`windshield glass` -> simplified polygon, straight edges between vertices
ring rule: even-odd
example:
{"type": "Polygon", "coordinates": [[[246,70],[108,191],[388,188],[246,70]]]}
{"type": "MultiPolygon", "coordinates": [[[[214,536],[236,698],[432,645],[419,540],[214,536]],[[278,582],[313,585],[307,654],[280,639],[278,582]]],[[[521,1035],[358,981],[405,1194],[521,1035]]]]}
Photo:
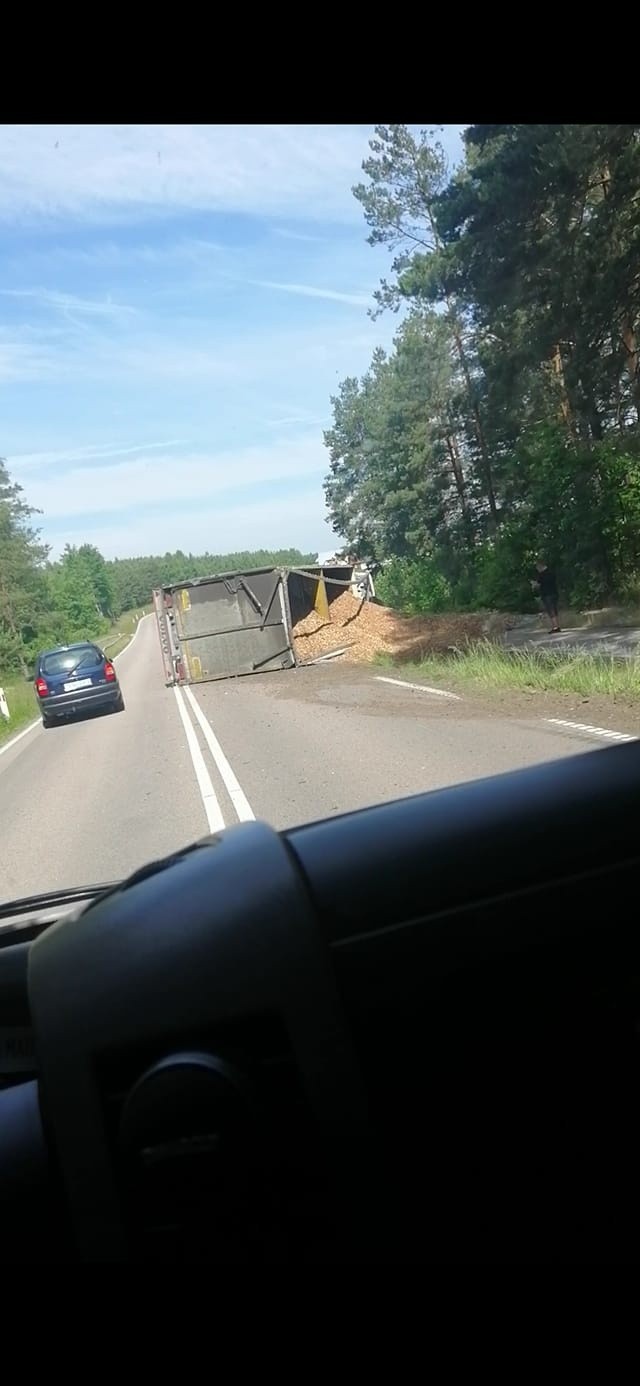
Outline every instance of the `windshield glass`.
{"type": "Polygon", "coordinates": [[[5,125],[0,143],[0,900],[115,880],[218,829],[255,817],[281,828],[520,767],[597,751],[636,738],[640,729],[640,296],[638,289],[639,125],[425,125],[5,125]]]}
{"type": "Polygon", "coordinates": [[[41,662],[41,668],[44,675],[54,675],[70,671],[80,667],[84,668],[97,667],[102,663],[102,655],[94,646],[87,646],[64,651],[57,651],[43,655],[41,662]]]}

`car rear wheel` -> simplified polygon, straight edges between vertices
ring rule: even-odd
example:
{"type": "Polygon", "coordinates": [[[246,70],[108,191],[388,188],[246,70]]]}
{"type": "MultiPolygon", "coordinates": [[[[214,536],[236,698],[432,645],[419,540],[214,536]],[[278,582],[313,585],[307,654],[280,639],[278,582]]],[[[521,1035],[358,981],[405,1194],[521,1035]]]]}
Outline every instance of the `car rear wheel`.
{"type": "Polygon", "coordinates": [[[125,705],[122,693],[121,692],[119,698],[114,707],[114,712],[123,712],[125,709],[125,705]]]}
{"type": "Polygon", "coordinates": [[[49,729],[52,727],[53,723],[51,719],[44,716],[42,718],[42,725],[44,729],[49,729]]]}

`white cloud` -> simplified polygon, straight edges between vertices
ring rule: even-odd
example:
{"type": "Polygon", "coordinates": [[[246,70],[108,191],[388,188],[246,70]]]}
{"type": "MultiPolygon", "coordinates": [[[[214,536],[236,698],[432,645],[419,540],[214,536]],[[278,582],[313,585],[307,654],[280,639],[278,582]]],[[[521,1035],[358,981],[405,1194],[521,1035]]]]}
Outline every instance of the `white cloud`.
{"type": "MultiPolygon", "coordinates": [[[[56,469],[53,475],[29,475],[29,502],[44,512],[47,521],[99,512],[142,513],[153,499],[168,506],[196,500],[204,506],[218,504],[225,493],[245,488],[249,504],[253,487],[323,476],[327,466],[327,456],[320,437],[314,434],[271,441],[263,447],[257,445],[192,454],[144,454],[106,466],[95,466],[89,460],[80,465],[56,469]]],[[[20,456],[8,458],[9,469],[18,481],[22,480],[20,456]]]]}
{"type": "Polygon", "coordinates": [[[164,216],[192,210],[228,211],[307,220],[353,222],[362,218],[350,190],[367,150],[370,127],[350,125],[156,125],[4,125],[0,133],[0,217],[10,221],[67,218],[93,223],[132,219],[143,207],[146,215],[164,216]]]}
{"type": "Polygon", "coordinates": [[[99,299],[88,299],[76,295],[43,288],[31,289],[1,289],[2,296],[18,299],[32,300],[44,308],[50,308],[68,317],[81,316],[97,317],[117,321],[137,314],[138,310],[132,306],[115,302],[111,298],[99,299]]]}
{"type": "Polygon", "coordinates": [[[324,549],[334,551],[339,542],[324,519],[326,509],[321,484],[316,487],[303,495],[238,505],[226,509],[198,504],[175,515],[169,504],[163,514],[149,513],[142,509],[133,517],[125,517],[113,524],[96,521],[95,525],[70,523],[62,536],[56,535],[53,546],[54,556],[61,552],[66,542],[73,544],[94,543],[107,558],[175,551],[225,553],[247,549],[296,547],[313,552],[324,549]]]}
{"type": "Polygon", "coordinates": [[[321,240],[319,236],[282,227],[273,227],[273,234],[287,240],[302,242],[317,242],[321,240]]]}
{"type": "Polygon", "coordinates": [[[354,356],[370,353],[381,333],[364,318],[361,329],[338,333],[329,325],[271,329],[249,329],[195,319],[132,317],[125,326],[116,320],[77,316],[60,309],[59,325],[53,320],[50,330],[26,326],[0,330],[0,385],[22,382],[53,382],[71,385],[75,390],[87,382],[118,385],[163,386],[171,382],[177,385],[214,387],[243,386],[286,378],[288,372],[315,371],[335,361],[337,367],[354,356]]]}
{"type": "Polygon", "coordinates": [[[52,270],[84,270],[117,271],[135,266],[151,269],[177,264],[208,268],[220,257],[229,257],[229,246],[214,241],[196,237],[181,236],[176,239],[159,240],[155,243],[110,240],[100,239],[84,245],[70,245],[47,242],[45,250],[32,246],[4,262],[5,269],[12,271],[25,265],[52,270]]]}
{"type": "Polygon", "coordinates": [[[37,470],[51,466],[63,467],[73,462],[103,459],[167,449],[183,444],[183,439],[170,439],[159,442],[149,442],[133,445],[105,445],[95,444],[80,446],[73,446],[55,451],[13,454],[11,464],[15,471],[22,473],[30,469],[37,470]]]}
{"type": "Polygon", "coordinates": [[[60,365],[58,355],[51,344],[39,344],[34,341],[8,338],[4,341],[0,340],[0,386],[31,381],[45,382],[49,380],[54,380],[59,373],[60,365]]]}
{"type": "Polygon", "coordinates": [[[259,287],[281,291],[292,294],[307,297],[331,300],[359,307],[368,307],[372,305],[372,294],[339,291],[334,289],[304,284],[267,281],[254,281],[259,287]]]}
{"type": "Polygon", "coordinates": [[[312,417],[307,413],[298,412],[278,417],[267,417],[264,422],[267,427],[284,427],[299,426],[303,425],[308,426],[327,427],[330,421],[330,415],[328,414],[316,417],[312,417]]]}

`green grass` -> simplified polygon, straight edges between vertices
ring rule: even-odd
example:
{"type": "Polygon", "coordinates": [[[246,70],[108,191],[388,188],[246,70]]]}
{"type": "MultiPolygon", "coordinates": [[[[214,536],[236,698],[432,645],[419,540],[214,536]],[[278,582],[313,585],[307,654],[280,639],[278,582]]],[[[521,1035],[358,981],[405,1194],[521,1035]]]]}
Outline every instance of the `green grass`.
{"type": "MultiPolygon", "coordinates": [[[[444,685],[447,681],[470,685],[487,690],[511,689],[516,690],[567,693],[589,696],[602,695],[640,701],[640,658],[628,660],[583,653],[560,654],[548,651],[507,649],[482,640],[447,654],[427,656],[415,664],[402,664],[402,668],[444,685]]],[[[379,663],[399,665],[388,656],[381,656],[379,663]]]]}
{"type": "Polygon", "coordinates": [[[110,632],[102,638],[100,642],[111,659],[115,659],[122,651],[132,638],[138,623],[136,617],[147,613],[152,609],[149,605],[121,615],[110,632]]]}
{"type": "MultiPolygon", "coordinates": [[[[9,722],[0,715],[0,746],[31,722],[38,718],[38,708],[31,678],[27,680],[13,674],[4,680],[0,672],[0,685],[4,690],[10,714],[9,722]]],[[[148,612],[151,607],[144,607],[135,612],[123,613],[108,633],[96,638],[111,659],[115,659],[129,642],[136,628],[136,615],[148,612]]]]}
{"type": "Polygon", "coordinates": [[[3,682],[0,675],[0,685],[4,690],[11,718],[7,721],[4,717],[0,716],[0,746],[14,735],[23,727],[27,725],[38,717],[38,710],[32,683],[13,675],[9,679],[3,682]]]}

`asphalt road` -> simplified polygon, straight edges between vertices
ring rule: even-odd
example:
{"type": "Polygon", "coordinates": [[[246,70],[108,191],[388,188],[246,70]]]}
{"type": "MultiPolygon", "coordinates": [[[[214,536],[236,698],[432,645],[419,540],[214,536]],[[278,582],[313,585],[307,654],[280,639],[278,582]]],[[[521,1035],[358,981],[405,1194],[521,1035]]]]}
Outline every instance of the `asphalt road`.
{"type": "Polygon", "coordinates": [[[383,671],[363,667],[326,665],[178,690],[165,688],[154,618],[143,620],[132,643],[116,660],[126,703],[125,713],[100,715],[44,731],[39,723],[0,754],[0,898],[5,900],[62,887],[119,879],[151,859],[181,847],[224,824],[255,816],[281,827],[462,781],[590,750],[606,744],[594,734],[547,722],[534,708],[515,718],[465,699],[457,701],[383,679],[383,671]]]}
{"type": "Polygon", "coordinates": [[[503,644],[514,647],[549,650],[554,652],[595,654],[620,659],[637,660],[640,655],[640,627],[609,626],[605,627],[568,627],[553,635],[544,630],[515,630],[505,633],[503,644]]]}

